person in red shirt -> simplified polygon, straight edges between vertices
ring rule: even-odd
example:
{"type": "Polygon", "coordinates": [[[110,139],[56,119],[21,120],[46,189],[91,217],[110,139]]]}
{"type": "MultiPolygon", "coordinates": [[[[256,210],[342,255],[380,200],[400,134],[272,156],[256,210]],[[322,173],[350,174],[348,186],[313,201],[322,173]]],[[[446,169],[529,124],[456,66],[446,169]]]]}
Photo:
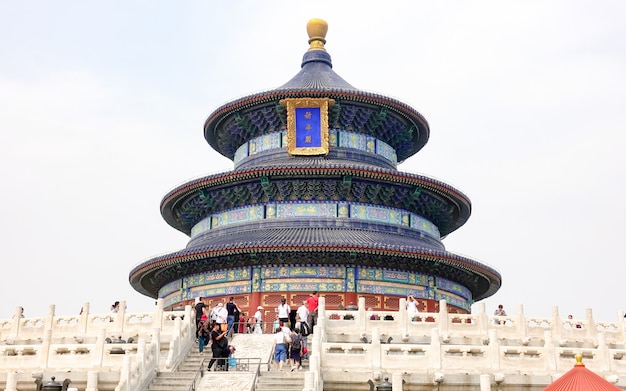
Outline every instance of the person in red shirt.
{"type": "Polygon", "coordinates": [[[312,334],[315,324],[317,323],[318,309],[318,293],[319,292],[315,291],[310,294],[306,301],[308,306],[309,313],[308,317],[307,322],[310,327],[312,334]]]}

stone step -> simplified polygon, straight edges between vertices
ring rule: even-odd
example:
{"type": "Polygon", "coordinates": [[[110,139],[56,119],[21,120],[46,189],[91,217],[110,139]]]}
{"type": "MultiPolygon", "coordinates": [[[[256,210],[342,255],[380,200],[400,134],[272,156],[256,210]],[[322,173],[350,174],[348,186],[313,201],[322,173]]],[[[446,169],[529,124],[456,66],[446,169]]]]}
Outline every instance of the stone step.
{"type": "Polygon", "coordinates": [[[260,391],[274,391],[278,390],[283,391],[301,391],[304,386],[304,374],[305,370],[303,365],[303,370],[298,370],[290,371],[289,367],[285,368],[281,371],[271,370],[267,372],[262,372],[258,378],[255,390],[260,391]]]}
{"type": "MultiPolygon", "coordinates": [[[[202,355],[199,354],[197,344],[191,347],[186,358],[180,363],[174,372],[160,372],[150,385],[145,391],[188,391],[198,371],[201,367],[204,371],[212,357],[212,353],[210,347],[206,348],[202,355]]],[[[265,384],[262,379],[260,388],[255,388],[260,391],[302,391],[304,384],[304,371],[306,370],[290,372],[287,364],[281,373],[274,373],[267,371],[267,364],[261,364],[266,368],[261,373],[267,376],[265,384]]],[[[246,353],[246,346],[250,346],[254,349],[258,349],[259,342],[265,347],[271,345],[271,340],[267,338],[260,341],[256,336],[254,339],[243,339],[240,346],[242,351],[246,353]]],[[[223,382],[225,384],[231,384],[235,378],[225,373],[220,374],[211,372],[205,372],[205,376],[209,374],[216,376],[210,381],[215,382],[212,386],[217,386],[223,382]]],[[[308,368],[308,362],[304,359],[303,367],[308,368]]]]}
{"type": "Polygon", "coordinates": [[[288,372],[283,371],[279,372],[265,372],[260,375],[259,378],[264,378],[268,380],[274,380],[276,379],[283,380],[287,382],[291,382],[298,381],[304,379],[304,371],[298,371],[288,372]]]}
{"type": "Polygon", "coordinates": [[[208,360],[203,363],[205,364],[201,364],[201,362],[193,363],[181,363],[177,369],[178,372],[196,372],[202,367],[206,368],[208,364],[208,360]]]}
{"type": "Polygon", "coordinates": [[[188,391],[192,383],[195,374],[186,377],[174,376],[176,377],[168,376],[172,374],[167,374],[167,376],[162,376],[160,373],[152,382],[146,391],[188,391]]]}
{"type": "Polygon", "coordinates": [[[211,351],[205,351],[203,355],[200,355],[196,347],[192,347],[192,349],[183,362],[178,367],[176,371],[172,372],[159,372],[145,391],[188,391],[197,373],[201,368],[201,366],[206,366],[211,358],[211,351]]]}
{"type": "Polygon", "coordinates": [[[191,382],[188,383],[175,386],[173,385],[163,385],[165,386],[150,385],[150,387],[145,391],[187,391],[189,390],[191,386],[191,382]]]}
{"type": "Polygon", "coordinates": [[[176,377],[164,376],[160,376],[156,378],[155,378],[152,384],[159,386],[170,384],[176,385],[186,383],[190,383],[192,382],[188,379],[193,379],[193,377],[176,377]]]}
{"type": "Polygon", "coordinates": [[[298,383],[290,384],[280,382],[264,383],[258,380],[255,389],[255,391],[302,391],[304,385],[304,381],[298,383]]]}
{"type": "Polygon", "coordinates": [[[155,378],[156,379],[162,377],[166,378],[165,377],[174,379],[177,378],[187,378],[191,375],[195,376],[196,371],[190,372],[192,371],[183,372],[178,371],[174,372],[159,372],[155,378]]]}

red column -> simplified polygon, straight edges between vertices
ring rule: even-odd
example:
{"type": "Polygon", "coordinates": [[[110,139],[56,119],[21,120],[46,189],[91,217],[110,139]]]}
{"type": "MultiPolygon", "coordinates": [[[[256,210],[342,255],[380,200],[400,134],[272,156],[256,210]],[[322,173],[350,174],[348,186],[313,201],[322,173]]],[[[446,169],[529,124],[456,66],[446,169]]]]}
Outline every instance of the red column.
{"type": "Polygon", "coordinates": [[[345,302],[343,303],[344,307],[348,305],[351,302],[355,304],[356,305],[358,305],[358,296],[356,292],[346,292],[345,295],[345,302]]]}

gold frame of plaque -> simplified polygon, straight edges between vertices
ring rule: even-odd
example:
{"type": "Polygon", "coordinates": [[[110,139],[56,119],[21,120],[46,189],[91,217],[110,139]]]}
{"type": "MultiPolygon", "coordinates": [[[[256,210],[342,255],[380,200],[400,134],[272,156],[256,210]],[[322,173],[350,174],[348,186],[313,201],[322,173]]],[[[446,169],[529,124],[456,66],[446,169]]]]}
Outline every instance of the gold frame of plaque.
{"type": "Polygon", "coordinates": [[[289,155],[302,155],[306,156],[327,155],[329,151],[329,126],[328,115],[329,107],[334,104],[334,100],[329,98],[288,98],[280,100],[280,104],[286,107],[287,111],[287,131],[288,151],[289,155]]]}

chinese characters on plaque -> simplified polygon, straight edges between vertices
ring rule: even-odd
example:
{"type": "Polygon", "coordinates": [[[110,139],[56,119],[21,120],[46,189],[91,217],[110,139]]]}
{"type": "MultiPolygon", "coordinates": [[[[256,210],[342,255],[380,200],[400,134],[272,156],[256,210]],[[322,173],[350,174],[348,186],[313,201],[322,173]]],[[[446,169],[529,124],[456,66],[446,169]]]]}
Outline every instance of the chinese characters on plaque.
{"type": "Polygon", "coordinates": [[[320,109],[316,107],[311,108],[295,108],[295,125],[296,129],[295,133],[296,137],[296,148],[309,148],[313,147],[320,148],[322,139],[320,115],[320,109]]]}

